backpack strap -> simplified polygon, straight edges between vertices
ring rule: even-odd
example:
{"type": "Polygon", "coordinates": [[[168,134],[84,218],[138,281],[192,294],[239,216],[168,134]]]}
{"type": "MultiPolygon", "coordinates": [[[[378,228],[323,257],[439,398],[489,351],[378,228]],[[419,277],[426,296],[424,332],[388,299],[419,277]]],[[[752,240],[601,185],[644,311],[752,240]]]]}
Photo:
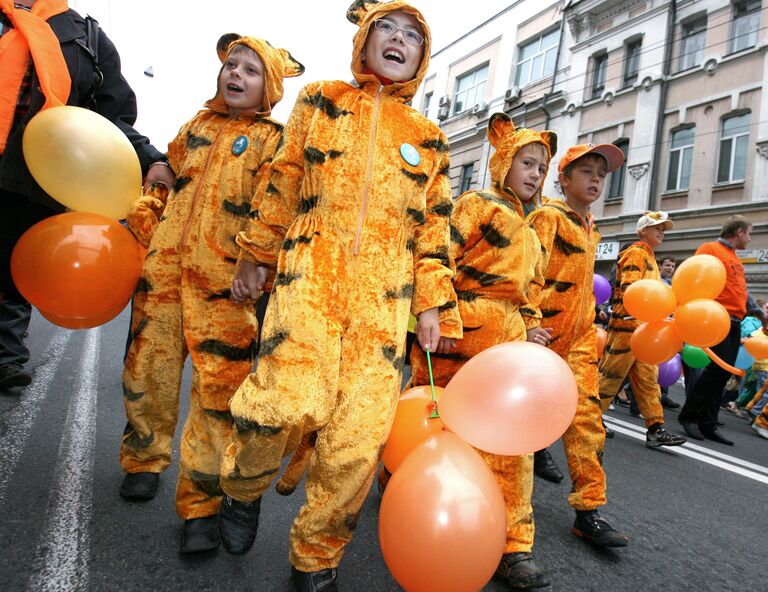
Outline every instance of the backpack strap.
{"type": "Polygon", "coordinates": [[[94,75],[85,101],[83,106],[90,109],[94,109],[96,104],[95,97],[97,90],[102,86],[104,79],[103,74],[99,66],[99,42],[98,44],[99,28],[98,23],[95,19],[88,15],[85,19],[86,29],[86,37],[84,42],[77,40],[77,43],[84,49],[91,59],[94,71],[94,75]]]}

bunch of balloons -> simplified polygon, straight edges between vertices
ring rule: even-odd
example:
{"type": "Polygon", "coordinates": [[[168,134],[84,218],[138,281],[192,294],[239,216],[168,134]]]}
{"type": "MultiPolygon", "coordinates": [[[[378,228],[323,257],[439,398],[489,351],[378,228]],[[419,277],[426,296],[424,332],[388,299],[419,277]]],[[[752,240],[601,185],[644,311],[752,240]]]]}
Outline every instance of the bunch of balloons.
{"type": "Polygon", "coordinates": [[[139,277],[142,259],[140,247],[131,234],[116,221],[124,218],[132,202],[141,195],[141,168],[135,150],[123,132],[104,117],[87,109],[69,106],[58,106],[41,111],[30,120],[23,135],[23,152],[29,170],[40,186],[55,199],[73,211],[46,219],[30,228],[17,243],[11,258],[11,273],[21,294],[40,310],[41,314],[56,324],[70,328],[85,328],[97,326],[117,316],[129,301],[139,277]]]}
{"type": "Polygon", "coordinates": [[[578,398],[576,380],[565,361],[549,349],[532,343],[508,342],[489,348],[469,360],[454,376],[444,389],[419,387],[405,391],[400,398],[393,426],[382,457],[385,467],[393,474],[385,490],[379,514],[379,537],[385,562],[400,585],[410,592],[444,591],[461,592],[481,589],[493,575],[503,553],[506,540],[505,504],[494,475],[474,448],[500,455],[528,454],[547,446],[559,438],[572,422],[578,398]]]}

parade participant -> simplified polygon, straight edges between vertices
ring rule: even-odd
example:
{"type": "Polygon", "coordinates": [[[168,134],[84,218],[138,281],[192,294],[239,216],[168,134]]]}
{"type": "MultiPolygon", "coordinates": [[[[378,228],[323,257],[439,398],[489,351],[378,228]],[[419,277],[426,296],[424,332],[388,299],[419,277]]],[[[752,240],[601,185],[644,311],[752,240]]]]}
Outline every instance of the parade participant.
{"type": "Polygon", "coordinates": [[[639,239],[620,253],[617,265],[616,280],[613,290],[613,309],[608,331],[605,354],[599,365],[600,374],[599,389],[603,411],[607,410],[628,375],[634,398],[646,422],[646,446],[650,448],[681,445],[687,440],[666,430],[660,398],[660,388],[658,384],[658,365],[643,363],[636,359],[630,348],[630,337],[640,323],[629,315],[623,303],[623,293],[634,283],[642,279],[660,280],[660,273],[654,257],[654,249],[664,241],[664,231],[672,228],[673,224],[666,212],[658,211],[644,213],[637,221],[636,230],[639,239]]]}
{"type": "MultiPolygon", "coordinates": [[[[540,265],[541,247],[535,233],[525,220],[525,213],[534,209],[540,201],[540,194],[551,156],[556,148],[556,136],[553,132],[516,129],[508,115],[497,113],[490,117],[487,133],[490,143],[496,150],[489,163],[492,185],[489,189],[465,192],[457,201],[451,219],[451,241],[450,258],[455,261],[457,271],[453,282],[465,335],[458,341],[442,338],[431,360],[435,384],[443,387],[468,360],[489,347],[508,341],[532,341],[545,346],[549,341],[549,333],[539,328],[541,318],[537,308],[529,306],[527,294],[532,283],[542,281],[540,265]]],[[[504,496],[507,515],[507,542],[496,575],[514,589],[529,589],[548,585],[548,579],[532,558],[534,526],[531,502],[533,486],[533,455],[504,456],[478,451],[494,473],[504,496]]],[[[411,356],[414,385],[430,384],[426,356],[422,349],[414,347],[411,356]]]]}
{"type": "Polygon", "coordinates": [[[115,47],[93,19],[85,19],[69,7],[65,0],[0,0],[0,70],[2,74],[0,85],[0,199],[3,205],[3,214],[0,218],[0,345],[0,389],[30,385],[33,376],[23,369],[31,354],[22,340],[31,319],[31,305],[18,291],[10,272],[10,258],[15,244],[26,231],[39,221],[65,211],[65,207],[49,196],[31,176],[23,155],[22,138],[28,122],[44,108],[64,104],[92,109],[116,125],[132,143],[145,176],[145,187],[158,182],[170,188],[174,180],[172,172],[165,164],[165,157],[132,127],[137,116],[135,95],[121,73],[119,56],[115,47]]]}
{"type": "Polygon", "coordinates": [[[544,285],[532,284],[529,296],[532,304],[539,307],[543,318],[542,327],[551,330],[550,348],[567,362],[575,377],[578,387],[578,402],[574,419],[562,438],[572,482],[569,504],[577,511],[573,533],[603,547],[622,547],[627,545],[627,538],[612,528],[599,514],[597,509],[606,503],[606,482],[602,464],[605,437],[598,385],[596,329],[593,322],[595,303],[593,283],[595,253],[601,238],[589,208],[602,194],[607,173],[620,168],[624,161],[623,151],[611,144],[583,144],[570,147],[558,165],[559,183],[565,196],[565,200],[551,200],[527,217],[542,244],[544,285]]]}
{"type": "Polygon", "coordinates": [[[428,69],[431,34],[421,14],[404,1],[383,2],[354,2],[346,15],[358,28],[354,38],[352,69],[355,82],[327,81],[307,85],[300,93],[284,133],[284,140],[270,167],[268,182],[247,240],[240,242],[249,255],[233,289],[255,295],[271,269],[277,271],[262,333],[262,344],[257,368],[235,394],[229,405],[238,431],[223,461],[221,485],[226,494],[218,517],[224,548],[233,553],[246,553],[255,540],[262,495],[278,472],[283,457],[295,450],[303,434],[316,433],[315,450],[305,486],[307,499],[292,527],[290,558],[292,578],[296,590],[335,590],[336,570],[356,525],[393,420],[400,388],[409,311],[419,318],[418,338],[425,347],[437,345],[440,336],[461,337],[461,327],[452,290],[448,250],[451,205],[448,144],[437,126],[407,105],[428,69]]]}
{"type": "Polygon", "coordinates": [[[239,249],[233,237],[247,228],[253,208],[251,199],[260,183],[266,183],[266,171],[281,137],[282,125],[270,118],[270,112],[283,95],[283,77],[300,75],[304,68],[284,50],[273,48],[267,41],[243,36],[231,43],[218,76],[217,94],[181,130],[169,146],[168,159],[178,176],[166,205],[151,196],[138,199],[129,214],[129,224],[140,239],[152,236],[134,301],[132,325],[133,340],[127,356],[123,378],[127,425],[121,448],[121,463],[127,474],[119,491],[126,499],[148,499],[154,497],[161,472],[171,464],[173,438],[177,423],[181,380],[185,360],[190,354],[193,368],[190,407],[181,438],[179,476],[176,493],[176,511],[185,521],[180,551],[187,553],[209,550],[219,545],[217,514],[222,495],[219,485],[219,467],[224,448],[230,441],[233,424],[228,408],[229,399],[251,370],[258,332],[253,308],[230,300],[230,287],[234,278],[239,249]]]}

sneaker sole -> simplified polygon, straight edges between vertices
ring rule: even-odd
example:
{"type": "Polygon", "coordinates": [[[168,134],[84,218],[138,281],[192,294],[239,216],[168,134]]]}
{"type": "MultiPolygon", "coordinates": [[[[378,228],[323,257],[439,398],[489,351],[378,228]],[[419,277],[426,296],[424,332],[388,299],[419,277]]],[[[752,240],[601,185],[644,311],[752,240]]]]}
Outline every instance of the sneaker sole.
{"type": "Polygon", "coordinates": [[[610,542],[612,541],[605,541],[601,542],[597,539],[588,535],[576,528],[572,528],[571,530],[573,534],[582,539],[598,546],[605,548],[619,548],[628,546],[628,540],[618,541],[610,542]]]}
{"type": "Polygon", "coordinates": [[[32,378],[27,376],[19,376],[15,377],[9,378],[0,383],[0,390],[5,389],[12,388],[29,386],[32,382],[32,378]]]}

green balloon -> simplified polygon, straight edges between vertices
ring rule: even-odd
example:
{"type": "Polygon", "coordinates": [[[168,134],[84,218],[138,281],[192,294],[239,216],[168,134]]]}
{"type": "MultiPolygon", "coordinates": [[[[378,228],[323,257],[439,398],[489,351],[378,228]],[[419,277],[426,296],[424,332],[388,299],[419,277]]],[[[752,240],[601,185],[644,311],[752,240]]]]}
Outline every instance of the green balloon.
{"type": "Polygon", "coordinates": [[[709,358],[704,350],[700,348],[686,344],[683,348],[681,355],[683,362],[690,367],[695,368],[705,368],[710,362],[709,358]]]}

